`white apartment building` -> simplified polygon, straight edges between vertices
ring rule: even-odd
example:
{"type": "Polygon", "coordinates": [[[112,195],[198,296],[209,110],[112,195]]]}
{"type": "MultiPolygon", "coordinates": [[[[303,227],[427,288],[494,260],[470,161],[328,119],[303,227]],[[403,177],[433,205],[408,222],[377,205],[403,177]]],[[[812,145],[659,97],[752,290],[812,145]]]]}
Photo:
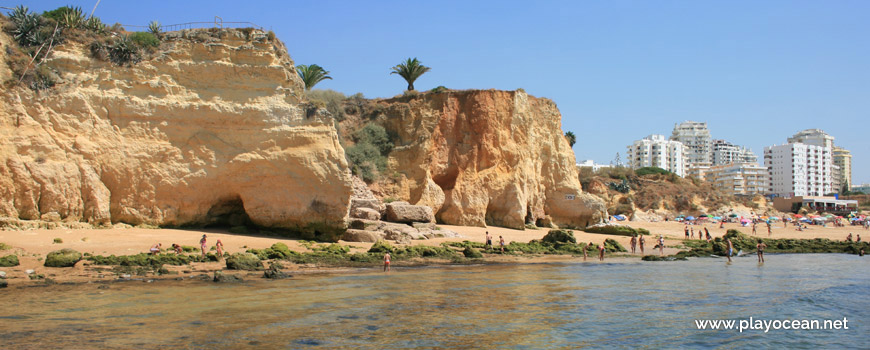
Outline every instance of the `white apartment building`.
{"type": "Polygon", "coordinates": [[[680,142],[667,140],[664,135],[656,135],[654,134],[640,140],[636,141],[631,145],[627,146],[628,152],[628,163],[630,167],[635,169],[645,167],[658,167],[672,172],[680,176],[684,176],[686,172],[685,153],[684,145],[680,142]]]}
{"type": "Polygon", "coordinates": [[[833,149],[833,163],[840,168],[840,176],[839,180],[840,186],[835,188],[835,192],[839,192],[839,191],[843,185],[848,186],[852,186],[852,157],[851,152],[843,148],[834,146],[833,149]]]}
{"type": "Polygon", "coordinates": [[[833,149],[833,143],[835,138],[831,136],[819,129],[807,129],[797,133],[791,137],[787,139],[787,143],[800,143],[818,146],[833,149]]]}
{"type": "Polygon", "coordinates": [[[769,186],[770,180],[767,168],[754,163],[729,163],[731,164],[713,166],[708,169],[705,175],[706,181],[712,183],[714,187],[718,188],[729,194],[736,195],[746,195],[763,194],[767,192],[769,186]]]}
{"type": "Polygon", "coordinates": [[[713,166],[726,165],[734,163],[749,163],[758,164],[758,158],[750,149],[732,144],[724,140],[713,140],[712,145],[711,160],[713,166]]]}
{"type": "Polygon", "coordinates": [[[589,168],[594,172],[596,172],[603,168],[608,168],[612,167],[612,165],[606,164],[600,164],[596,163],[592,160],[584,160],[584,161],[580,163],[576,163],[576,165],[578,169],[579,170],[583,168],[589,168]]]}
{"type": "Polygon", "coordinates": [[[821,196],[833,192],[831,149],[817,145],[801,143],[791,143],[787,144],[765,147],[764,154],[764,164],[767,168],[770,179],[770,184],[768,188],[768,193],[786,197],[801,196],[821,196]]]}
{"type": "Polygon", "coordinates": [[[675,124],[670,140],[681,142],[686,147],[686,159],[687,167],[706,166],[712,165],[711,153],[712,149],[712,139],[706,122],[701,122],[687,121],[679,124],[675,124]]]}

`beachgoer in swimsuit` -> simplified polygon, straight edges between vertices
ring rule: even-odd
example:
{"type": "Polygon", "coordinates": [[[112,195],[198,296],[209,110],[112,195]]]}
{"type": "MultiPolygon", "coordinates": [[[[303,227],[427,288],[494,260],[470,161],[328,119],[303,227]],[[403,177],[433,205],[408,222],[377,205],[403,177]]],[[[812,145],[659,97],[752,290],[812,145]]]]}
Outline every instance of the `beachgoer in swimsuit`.
{"type": "Polygon", "coordinates": [[[203,234],[203,235],[200,241],[201,249],[203,258],[206,258],[206,251],[207,243],[206,234],[203,234]]]}
{"type": "Polygon", "coordinates": [[[176,254],[181,254],[183,251],[182,247],[179,245],[174,243],[173,242],[172,247],[176,254]]]}
{"type": "Polygon", "coordinates": [[[632,254],[635,254],[636,252],[637,239],[637,235],[633,235],[630,241],[631,250],[632,254]]]}
{"type": "Polygon", "coordinates": [[[485,242],[485,247],[487,247],[487,249],[492,249],[492,239],[488,231],[486,231],[485,242]]]}
{"type": "Polygon", "coordinates": [[[767,229],[770,237],[771,235],[772,237],[772,228],[770,223],[767,224],[767,229]]]}
{"type": "Polygon", "coordinates": [[[720,229],[724,228],[724,219],[720,221],[720,229]]]}
{"type": "Polygon", "coordinates": [[[727,247],[727,256],[728,262],[732,262],[731,257],[733,254],[733,244],[729,238],[726,239],[727,247]]]}
{"type": "Polygon", "coordinates": [[[846,239],[847,242],[851,242],[852,240],[852,233],[849,233],[849,234],[846,239]]]}
{"type": "Polygon", "coordinates": [[[859,233],[856,237],[857,237],[856,242],[861,242],[861,238],[859,233]]]}
{"type": "Polygon", "coordinates": [[[218,258],[224,257],[223,256],[223,245],[220,239],[219,238],[216,242],[216,249],[218,258]]]}
{"type": "Polygon", "coordinates": [[[658,240],[660,252],[660,256],[663,256],[664,240],[663,236],[661,234],[658,240]]]}
{"type": "Polygon", "coordinates": [[[763,243],[761,239],[759,239],[758,242],[757,247],[758,261],[762,263],[764,262],[763,252],[766,247],[766,244],[763,243]]]}
{"type": "Polygon", "coordinates": [[[501,253],[504,253],[505,240],[504,239],[501,235],[500,238],[500,245],[501,253]]]}
{"type": "Polygon", "coordinates": [[[640,235],[638,240],[639,246],[641,253],[641,255],[644,255],[644,249],[645,239],[643,235],[640,235]]]}
{"type": "Polygon", "coordinates": [[[686,225],[684,229],[685,233],[685,239],[689,239],[690,237],[688,225],[687,227],[686,225]]]}
{"type": "Polygon", "coordinates": [[[757,223],[753,222],[752,227],[752,233],[754,236],[757,232],[756,231],[756,224],[757,223]]]}
{"type": "Polygon", "coordinates": [[[391,261],[391,256],[389,252],[386,252],[384,256],[384,272],[390,271],[391,269],[391,265],[390,267],[391,261]]]}
{"type": "Polygon", "coordinates": [[[605,251],[605,247],[603,243],[598,245],[599,255],[600,262],[604,260],[605,251]]]}
{"type": "Polygon", "coordinates": [[[693,240],[694,238],[694,228],[692,228],[690,229],[691,237],[693,240]]]}
{"type": "Polygon", "coordinates": [[[157,254],[160,252],[162,245],[162,243],[157,243],[159,244],[156,244],[150,248],[150,253],[153,254],[157,254]]]}

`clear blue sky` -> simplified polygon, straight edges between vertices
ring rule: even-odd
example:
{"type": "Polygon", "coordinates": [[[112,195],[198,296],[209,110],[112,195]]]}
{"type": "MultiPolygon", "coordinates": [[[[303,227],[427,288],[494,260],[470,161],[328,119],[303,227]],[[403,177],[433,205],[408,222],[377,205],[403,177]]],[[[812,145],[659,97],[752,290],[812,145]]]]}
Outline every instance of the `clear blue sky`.
{"type": "MultiPolygon", "coordinates": [[[[391,67],[408,57],[417,57],[432,69],[415,83],[419,91],[442,85],[456,89],[525,89],[529,94],[554,100],[563,114],[563,130],[577,133],[576,158],[609,163],[618,151],[624,160],[626,145],[651,133],[669,135],[675,123],[687,120],[708,121],[713,137],[748,146],[761,157],[764,146],[785,143],[787,137],[806,128],[821,128],[836,138],[835,144],[853,151],[853,183],[870,183],[870,141],[868,137],[870,97],[870,1],[504,1],[154,1],[102,0],[95,14],[108,23],[143,25],[154,19],[166,24],[211,20],[218,15],[226,21],[251,21],[276,32],[298,64],[318,64],[329,70],[333,79],[316,86],[349,94],[361,92],[369,98],[399,95],[407,85],[398,75],[388,75],[391,67]]],[[[0,0],[0,6],[23,4],[40,11],[72,3],[89,11],[97,1],[14,1],[0,0]]]]}

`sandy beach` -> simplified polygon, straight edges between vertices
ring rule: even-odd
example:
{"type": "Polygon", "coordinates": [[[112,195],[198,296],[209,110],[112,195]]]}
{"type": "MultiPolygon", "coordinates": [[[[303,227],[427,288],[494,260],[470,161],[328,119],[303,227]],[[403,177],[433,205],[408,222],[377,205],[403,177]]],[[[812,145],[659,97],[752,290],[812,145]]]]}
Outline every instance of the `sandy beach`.
{"type": "MultiPolygon", "coordinates": [[[[132,255],[145,252],[156,243],[162,243],[165,250],[173,244],[198,247],[201,236],[206,233],[209,247],[220,239],[228,253],[243,252],[250,248],[260,249],[267,248],[278,242],[284,243],[292,250],[299,252],[309,251],[302,241],[284,237],[253,234],[235,234],[219,229],[155,229],[135,228],[84,229],[44,229],[13,231],[0,231],[0,241],[13,248],[0,252],[0,256],[18,254],[20,266],[0,269],[6,272],[11,286],[32,283],[25,270],[32,270],[59,282],[81,282],[115,279],[114,274],[89,268],[89,262],[83,261],[72,268],[44,268],[42,261],[49,252],[65,248],[95,255],[132,255]],[[55,239],[60,239],[63,243],[55,243],[55,239]]],[[[540,239],[549,231],[545,228],[520,230],[497,227],[477,227],[438,225],[443,229],[458,232],[462,237],[412,241],[410,245],[426,245],[437,246],[444,242],[465,241],[483,242],[487,230],[492,236],[496,247],[500,235],[504,237],[506,244],[540,239]]],[[[649,229],[652,235],[647,238],[646,254],[659,254],[651,248],[655,246],[655,237],[662,233],[666,240],[665,256],[681,251],[685,225],[677,222],[627,222],[632,227],[649,229]]],[[[792,238],[801,239],[824,238],[843,241],[850,232],[859,235],[867,231],[857,226],[835,227],[812,226],[806,231],[797,231],[792,227],[784,228],[781,223],[773,227],[772,238],[792,238]]],[[[194,263],[189,266],[166,266],[170,270],[176,272],[182,277],[216,271],[224,268],[224,262],[194,263]]],[[[517,256],[487,255],[487,261],[500,262],[537,262],[559,260],[577,260],[583,258],[566,256],[517,256]]],[[[575,230],[574,234],[579,242],[590,242],[597,244],[608,238],[615,239],[628,249],[630,237],[587,233],[575,230]]],[[[342,269],[321,267],[311,264],[301,265],[286,263],[287,269],[297,273],[335,271],[342,269]]],[[[720,237],[729,229],[737,229],[747,234],[751,234],[751,227],[745,227],[731,222],[721,229],[716,225],[705,225],[714,237],[720,237]]],[[[350,247],[352,253],[367,251],[372,244],[340,241],[339,244],[350,247]]],[[[758,225],[758,231],[761,237],[768,237],[765,225],[758,225]]],[[[632,254],[622,253],[607,257],[631,258],[632,254]]],[[[703,229],[704,225],[694,225],[695,229],[703,229]]],[[[870,232],[866,232],[865,237],[870,239],[870,232]]]]}

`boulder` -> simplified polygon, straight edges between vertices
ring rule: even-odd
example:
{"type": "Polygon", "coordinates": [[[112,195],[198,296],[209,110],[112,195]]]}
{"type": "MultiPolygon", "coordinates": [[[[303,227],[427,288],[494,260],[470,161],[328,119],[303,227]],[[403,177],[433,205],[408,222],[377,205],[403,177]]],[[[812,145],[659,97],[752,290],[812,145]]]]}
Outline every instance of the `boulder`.
{"type": "Polygon", "coordinates": [[[561,243],[577,243],[572,231],[568,230],[557,229],[555,230],[550,230],[542,239],[543,242],[552,244],[561,243]]]}
{"type": "Polygon", "coordinates": [[[49,267],[72,267],[82,258],[82,254],[80,252],[70,249],[66,248],[58,251],[54,251],[48,254],[45,259],[44,266],[49,267]]]}
{"type": "Polygon", "coordinates": [[[288,278],[293,276],[289,275],[277,268],[270,268],[264,272],[264,278],[271,279],[283,279],[288,278]]]}
{"type": "Polygon", "coordinates": [[[17,256],[15,255],[8,255],[1,258],[0,259],[0,267],[11,267],[18,266],[19,264],[19,260],[17,256]]]}
{"type": "Polygon", "coordinates": [[[351,217],[354,218],[369,220],[380,220],[381,214],[377,211],[373,209],[367,208],[356,208],[351,211],[351,217]]]}
{"type": "Polygon", "coordinates": [[[8,282],[4,279],[0,279],[0,288],[7,288],[8,286],[8,282]]]}
{"type": "Polygon", "coordinates": [[[263,268],[263,266],[260,260],[256,255],[249,253],[236,253],[229,256],[226,260],[226,265],[228,269],[237,270],[259,270],[263,268]]]}
{"type": "Polygon", "coordinates": [[[386,205],[385,220],[390,222],[403,223],[426,222],[435,222],[434,214],[431,208],[426,206],[420,206],[405,204],[408,202],[394,202],[386,205]]]}
{"type": "Polygon", "coordinates": [[[352,229],[372,231],[376,231],[380,230],[384,227],[385,223],[380,221],[361,219],[352,219],[349,224],[349,228],[352,229]]]}
{"type": "Polygon", "coordinates": [[[361,230],[353,229],[348,229],[344,234],[341,239],[345,241],[352,242],[368,242],[373,243],[384,238],[384,234],[382,232],[361,230]]]}
{"type": "Polygon", "coordinates": [[[463,251],[463,255],[467,258],[471,258],[476,259],[483,258],[483,257],[482,253],[478,250],[470,246],[466,246],[466,247],[463,251]]]}
{"type": "Polygon", "coordinates": [[[409,239],[423,239],[425,238],[421,232],[411,226],[399,224],[387,224],[383,226],[384,238],[390,240],[403,240],[405,236],[409,239]]]}
{"type": "Polygon", "coordinates": [[[224,274],[223,272],[219,271],[215,271],[214,274],[213,281],[219,283],[233,283],[244,282],[243,278],[230,274],[224,274]]]}
{"type": "Polygon", "coordinates": [[[363,199],[355,198],[351,199],[350,206],[351,213],[357,209],[370,209],[375,211],[380,214],[384,212],[385,208],[383,203],[379,200],[375,199],[363,199]]]}

